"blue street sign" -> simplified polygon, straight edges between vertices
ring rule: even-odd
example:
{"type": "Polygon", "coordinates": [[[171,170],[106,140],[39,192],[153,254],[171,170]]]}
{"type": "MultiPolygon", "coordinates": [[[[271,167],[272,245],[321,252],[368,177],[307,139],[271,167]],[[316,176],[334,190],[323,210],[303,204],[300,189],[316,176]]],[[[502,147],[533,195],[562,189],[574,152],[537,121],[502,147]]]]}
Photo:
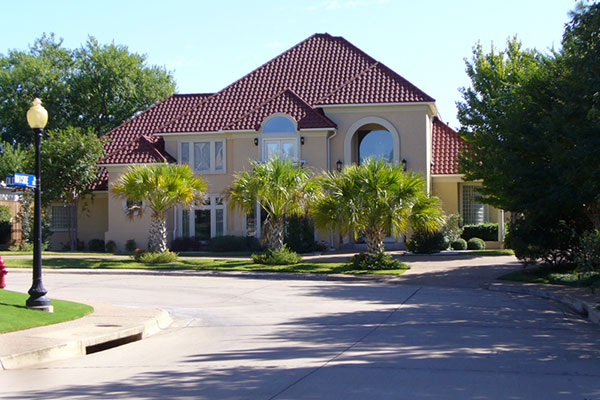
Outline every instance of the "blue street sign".
{"type": "Polygon", "coordinates": [[[19,173],[15,173],[15,174],[6,178],[6,185],[10,187],[35,187],[36,183],[35,176],[33,175],[19,173]]]}

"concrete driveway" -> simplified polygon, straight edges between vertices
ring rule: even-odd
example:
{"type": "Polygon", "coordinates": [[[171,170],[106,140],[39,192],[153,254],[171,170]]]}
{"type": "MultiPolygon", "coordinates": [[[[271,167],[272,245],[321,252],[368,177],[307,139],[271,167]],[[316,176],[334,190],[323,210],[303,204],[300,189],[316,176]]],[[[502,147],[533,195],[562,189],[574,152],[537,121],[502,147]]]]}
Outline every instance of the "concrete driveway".
{"type": "MultiPolygon", "coordinates": [[[[515,269],[515,265],[499,262],[499,258],[487,257],[485,261],[465,260],[462,266],[450,263],[428,271],[429,260],[391,283],[369,282],[339,282],[285,279],[265,279],[194,276],[184,277],[101,274],[97,276],[50,271],[43,279],[52,296],[130,306],[161,307],[171,312],[176,319],[174,326],[146,340],[73,360],[56,362],[32,369],[0,372],[1,398],[12,399],[160,399],[438,399],[600,399],[600,329],[559,304],[530,296],[486,291],[479,287],[492,270],[515,269]],[[458,279],[463,285],[452,284],[453,275],[472,271],[474,279],[458,279]]],[[[27,290],[31,275],[12,271],[12,290],[27,290]]]]}

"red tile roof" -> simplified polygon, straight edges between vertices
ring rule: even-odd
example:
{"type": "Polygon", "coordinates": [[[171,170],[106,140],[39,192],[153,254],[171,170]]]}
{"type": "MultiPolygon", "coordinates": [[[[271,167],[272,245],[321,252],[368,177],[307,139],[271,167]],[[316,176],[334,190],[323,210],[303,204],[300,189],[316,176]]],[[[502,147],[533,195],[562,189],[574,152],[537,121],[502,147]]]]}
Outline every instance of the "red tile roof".
{"type": "MultiPolygon", "coordinates": [[[[334,37],[328,34],[315,34],[215,94],[173,95],[146,110],[107,133],[106,156],[99,161],[100,165],[175,161],[165,150],[163,138],[153,134],[180,132],[205,132],[225,130],[258,130],[262,121],[275,112],[290,114],[297,121],[299,129],[318,128],[332,128],[336,125],[325,116],[321,109],[314,108],[320,105],[429,102],[435,101],[409,82],[341,37],[334,37]]],[[[99,173],[99,181],[95,187],[102,188],[107,186],[107,173],[102,168],[99,173]]]]}
{"type": "MultiPolygon", "coordinates": [[[[341,37],[334,37],[327,34],[315,34],[209,98],[188,112],[160,128],[156,133],[189,132],[201,132],[225,130],[232,126],[238,129],[255,129],[254,122],[249,120],[247,125],[233,124],[252,111],[259,105],[265,103],[287,89],[291,90],[308,105],[351,103],[421,102],[434,100],[416,87],[351,44],[341,37]]],[[[290,111],[282,108],[279,112],[287,113],[290,111]]]]}
{"type": "MultiPolygon", "coordinates": [[[[149,134],[159,127],[210,97],[212,93],[203,93],[199,94],[175,94],[158,103],[139,114],[126,121],[103,136],[107,141],[104,146],[106,156],[99,160],[98,164],[125,164],[134,163],[173,162],[174,158],[164,151],[164,140],[156,136],[149,134]]],[[[107,190],[108,180],[108,174],[105,168],[101,167],[98,174],[98,181],[92,186],[92,190],[107,190]]]]}
{"type": "Polygon", "coordinates": [[[377,62],[359,75],[318,102],[319,105],[343,104],[366,104],[389,103],[430,102],[434,102],[435,100],[383,64],[377,62]]]}
{"type": "Polygon", "coordinates": [[[432,141],[432,160],[431,173],[436,175],[441,174],[458,174],[458,156],[461,148],[465,147],[465,143],[458,135],[455,131],[436,117],[433,122],[432,141]]]}
{"type": "Polygon", "coordinates": [[[250,129],[259,130],[262,122],[269,116],[282,110],[286,110],[286,113],[296,120],[299,129],[322,128],[335,128],[336,124],[330,120],[321,112],[311,107],[288,88],[253,110],[227,126],[224,130],[237,130],[250,129]]]}

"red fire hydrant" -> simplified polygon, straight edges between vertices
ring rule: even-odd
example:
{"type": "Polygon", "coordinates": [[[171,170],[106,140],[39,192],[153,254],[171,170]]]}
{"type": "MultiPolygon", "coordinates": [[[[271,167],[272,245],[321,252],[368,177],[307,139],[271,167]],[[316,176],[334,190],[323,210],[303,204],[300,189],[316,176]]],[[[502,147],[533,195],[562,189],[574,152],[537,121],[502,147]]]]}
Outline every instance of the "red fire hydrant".
{"type": "Polygon", "coordinates": [[[1,255],[0,258],[0,289],[4,289],[6,287],[5,280],[5,276],[7,273],[7,271],[3,260],[2,259],[1,255]]]}

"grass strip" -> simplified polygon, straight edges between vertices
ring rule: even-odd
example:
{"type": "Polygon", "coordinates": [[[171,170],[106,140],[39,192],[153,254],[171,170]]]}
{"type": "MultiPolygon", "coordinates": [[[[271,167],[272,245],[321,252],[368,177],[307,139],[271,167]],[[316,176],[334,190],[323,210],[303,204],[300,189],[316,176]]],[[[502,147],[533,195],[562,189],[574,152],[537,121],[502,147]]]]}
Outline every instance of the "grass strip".
{"type": "MultiPolygon", "coordinates": [[[[42,264],[44,268],[53,269],[73,269],[77,268],[90,269],[130,269],[153,270],[202,270],[233,271],[274,272],[299,273],[340,274],[381,274],[400,275],[411,267],[407,264],[403,264],[403,269],[383,270],[354,270],[345,263],[333,262],[303,262],[293,265],[273,265],[255,264],[251,260],[241,259],[225,260],[182,258],[174,262],[165,264],[147,264],[139,263],[131,259],[91,258],[44,258],[42,264]]],[[[5,262],[8,269],[13,268],[30,268],[32,264],[32,259],[12,259],[5,262]]]]}
{"type": "Polygon", "coordinates": [[[581,274],[578,273],[575,265],[569,264],[564,264],[556,266],[549,266],[543,265],[530,268],[525,268],[502,275],[497,279],[502,280],[529,283],[556,284],[561,285],[579,287],[596,287],[600,286],[600,272],[581,274]]]}
{"type": "Polygon", "coordinates": [[[0,334],[8,332],[15,331],[73,320],[84,316],[93,312],[93,307],[84,304],[60,300],[51,299],[51,304],[54,308],[54,313],[28,309],[24,306],[29,295],[27,294],[4,290],[0,290],[0,334]]]}

